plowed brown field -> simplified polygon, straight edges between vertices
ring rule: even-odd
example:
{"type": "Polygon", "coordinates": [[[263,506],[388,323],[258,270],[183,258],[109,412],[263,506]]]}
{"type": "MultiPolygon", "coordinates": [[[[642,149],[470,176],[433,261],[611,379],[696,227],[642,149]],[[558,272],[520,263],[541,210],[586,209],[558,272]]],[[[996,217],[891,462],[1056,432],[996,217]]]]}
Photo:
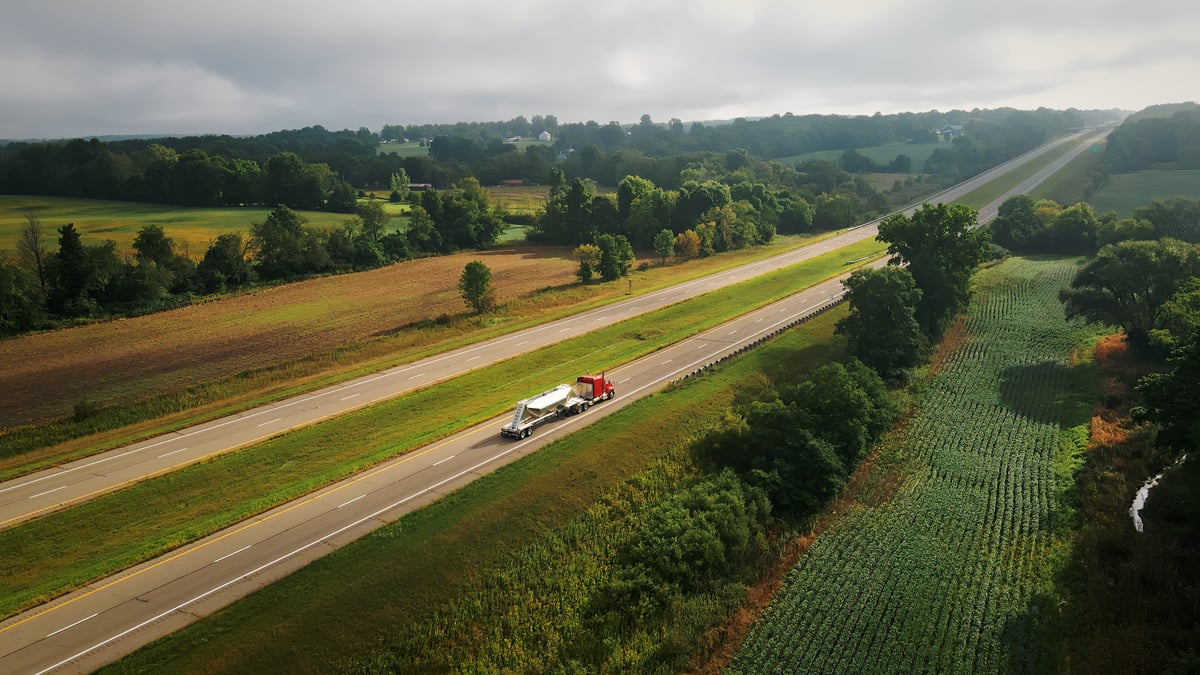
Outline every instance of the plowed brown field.
{"type": "Polygon", "coordinates": [[[467,311],[456,287],[465,263],[481,259],[492,271],[492,287],[501,303],[542,288],[573,282],[576,265],[563,248],[523,246],[417,260],[367,272],[308,280],[161,313],[45,333],[0,342],[0,428],[36,422],[69,414],[80,400],[101,403],[145,398],[174,391],[195,383],[208,382],[252,369],[284,363],[385,334],[414,322],[467,311]]]}

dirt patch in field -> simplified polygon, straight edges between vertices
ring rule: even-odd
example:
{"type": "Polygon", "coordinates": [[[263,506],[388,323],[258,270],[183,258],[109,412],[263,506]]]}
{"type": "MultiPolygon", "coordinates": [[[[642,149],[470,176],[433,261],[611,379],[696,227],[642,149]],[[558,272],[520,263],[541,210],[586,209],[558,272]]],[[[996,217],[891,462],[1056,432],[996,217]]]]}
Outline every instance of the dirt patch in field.
{"type": "Polygon", "coordinates": [[[78,402],[108,403],[141,399],[243,372],[331,351],[337,347],[391,333],[422,320],[467,312],[456,286],[464,265],[471,260],[482,260],[492,271],[492,286],[501,304],[547,287],[572,283],[576,266],[563,248],[524,246],[417,260],[367,272],[322,278],[270,288],[156,314],[0,341],[0,429],[69,415],[78,402]]]}

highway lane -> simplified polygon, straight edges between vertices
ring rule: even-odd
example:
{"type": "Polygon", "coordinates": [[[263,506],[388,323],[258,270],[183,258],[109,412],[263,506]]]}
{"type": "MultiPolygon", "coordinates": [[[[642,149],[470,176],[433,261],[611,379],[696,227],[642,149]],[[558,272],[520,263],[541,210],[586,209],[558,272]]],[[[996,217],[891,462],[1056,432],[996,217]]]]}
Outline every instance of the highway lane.
{"type": "MultiPolygon", "coordinates": [[[[508,416],[500,417],[249,520],[165,556],[143,564],[0,623],[0,663],[6,672],[86,671],[113,660],[303,566],[311,560],[425,504],[483,474],[536,450],[546,443],[614,411],[680,377],[779,330],[841,295],[840,279],[831,280],[609,372],[618,389],[618,398],[593,407],[586,413],[542,426],[532,438],[518,442],[500,440],[498,430],[508,416]]],[[[274,420],[280,413],[260,415],[258,422],[274,420]]],[[[343,390],[331,399],[350,395],[343,390]]]]}
{"type": "MultiPolygon", "coordinates": [[[[331,386],[240,413],[0,483],[0,528],[7,528],[102,495],[135,482],[173,471],[212,456],[257,443],[295,428],[310,425],[509,358],[784,267],[876,235],[878,219],[803,248],[528,329],[331,386]]],[[[1041,147],[927,199],[931,201],[951,201],[1065,143],[1077,142],[1087,134],[1079,133],[1041,147]]],[[[910,214],[920,205],[913,205],[902,211],[910,214]]]]}

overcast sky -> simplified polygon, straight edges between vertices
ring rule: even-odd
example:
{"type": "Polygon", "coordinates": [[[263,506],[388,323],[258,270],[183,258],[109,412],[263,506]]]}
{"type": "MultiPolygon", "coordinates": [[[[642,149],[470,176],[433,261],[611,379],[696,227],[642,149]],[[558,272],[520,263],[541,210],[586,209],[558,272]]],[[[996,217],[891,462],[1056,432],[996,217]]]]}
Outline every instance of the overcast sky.
{"type": "Polygon", "coordinates": [[[318,124],[335,129],[432,122],[491,121],[552,113],[561,121],[636,122],[643,113],[662,123],[674,117],[687,121],[791,113],[863,114],[978,107],[1125,108],[1200,99],[1200,3],[1195,0],[904,0],[439,0],[435,2],[268,0],[11,0],[0,15],[0,139],[148,133],[259,133],[318,124]]]}

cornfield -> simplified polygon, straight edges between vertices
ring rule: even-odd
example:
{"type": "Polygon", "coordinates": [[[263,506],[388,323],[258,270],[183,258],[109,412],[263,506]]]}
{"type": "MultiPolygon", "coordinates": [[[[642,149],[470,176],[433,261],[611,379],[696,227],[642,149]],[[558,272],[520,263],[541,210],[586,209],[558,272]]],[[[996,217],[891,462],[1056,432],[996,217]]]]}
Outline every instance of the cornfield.
{"type": "Polygon", "coordinates": [[[817,538],[753,629],[731,665],[732,673],[803,673],[1036,672],[1056,670],[1059,649],[1054,628],[1058,609],[1051,588],[1065,548],[1063,495],[1086,437],[1087,414],[1079,415],[1072,387],[1088,364],[1070,366],[1069,352],[1089,335],[1083,324],[1065,321],[1056,291],[1067,285],[1077,268],[1072,262],[1014,259],[979,274],[977,293],[966,318],[961,342],[954,346],[920,398],[918,411],[890,448],[903,481],[893,496],[877,506],[858,501],[838,525],[817,538]]]}

